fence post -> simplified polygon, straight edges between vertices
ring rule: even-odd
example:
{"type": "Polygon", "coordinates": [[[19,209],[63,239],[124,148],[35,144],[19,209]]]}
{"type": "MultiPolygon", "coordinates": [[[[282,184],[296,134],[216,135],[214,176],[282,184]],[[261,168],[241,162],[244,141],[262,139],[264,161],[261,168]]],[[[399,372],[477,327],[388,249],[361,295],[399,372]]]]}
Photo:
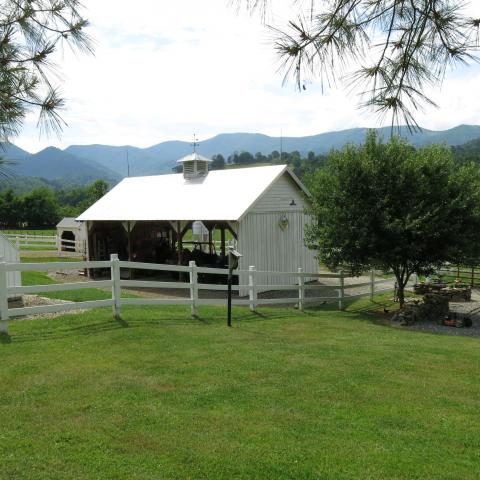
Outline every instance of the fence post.
{"type": "Polygon", "coordinates": [[[8,334],[8,324],[9,314],[8,309],[7,280],[7,276],[6,263],[4,258],[0,256],[0,334],[8,334]]]}
{"type": "Polygon", "coordinates": [[[191,315],[196,317],[197,313],[198,287],[198,276],[197,269],[195,261],[189,261],[189,266],[190,272],[189,270],[190,280],[190,288],[191,310],[191,315]]]}
{"type": "Polygon", "coordinates": [[[304,283],[303,268],[299,267],[298,270],[298,284],[299,288],[298,295],[299,300],[298,305],[298,310],[303,311],[304,305],[305,294],[304,283]]]}
{"type": "Polygon", "coordinates": [[[370,300],[373,301],[373,299],[375,291],[375,271],[373,268],[370,272],[370,300]]]}
{"type": "Polygon", "coordinates": [[[471,287],[474,287],[475,281],[475,267],[472,267],[471,272],[471,287]]]}
{"type": "Polygon", "coordinates": [[[120,319],[121,309],[121,297],[120,274],[120,270],[118,254],[110,254],[111,270],[111,279],[113,283],[112,286],[112,294],[113,304],[112,309],[113,315],[116,319],[120,319]]]}
{"type": "Polygon", "coordinates": [[[339,292],[339,297],[338,306],[339,310],[343,310],[344,288],[344,279],[343,270],[340,270],[339,275],[340,273],[339,281],[340,279],[339,292]]]}
{"type": "Polygon", "coordinates": [[[255,312],[256,310],[257,299],[256,284],[256,267],[254,266],[250,266],[249,269],[249,307],[251,312],[255,312]]]}
{"type": "Polygon", "coordinates": [[[60,257],[62,253],[62,238],[57,235],[55,235],[55,242],[57,246],[57,255],[60,257]]]}

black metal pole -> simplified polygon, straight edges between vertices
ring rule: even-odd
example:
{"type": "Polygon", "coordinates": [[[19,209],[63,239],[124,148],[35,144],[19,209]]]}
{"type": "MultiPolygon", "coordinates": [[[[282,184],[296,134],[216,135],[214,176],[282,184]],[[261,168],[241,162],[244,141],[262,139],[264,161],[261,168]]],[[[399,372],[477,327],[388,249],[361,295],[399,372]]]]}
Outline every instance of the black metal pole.
{"type": "Polygon", "coordinates": [[[231,313],[232,293],[232,271],[230,267],[229,266],[228,281],[228,303],[227,312],[228,310],[227,317],[227,323],[228,327],[232,327],[231,318],[231,313]]]}

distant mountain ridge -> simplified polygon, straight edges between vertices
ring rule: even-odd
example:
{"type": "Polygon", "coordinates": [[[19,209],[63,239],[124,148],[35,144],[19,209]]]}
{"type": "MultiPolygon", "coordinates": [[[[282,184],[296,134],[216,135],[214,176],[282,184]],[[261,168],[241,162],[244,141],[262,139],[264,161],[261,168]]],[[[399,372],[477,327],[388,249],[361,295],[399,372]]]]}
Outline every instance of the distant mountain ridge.
{"type": "Polygon", "coordinates": [[[102,163],[72,155],[55,147],[49,147],[35,154],[31,154],[13,145],[2,145],[0,151],[0,155],[12,162],[6,169],[9,174],[20,177],[36,177],[51,180],[67,179],[70,183],[82,185],[100,178],[115,183],[120,179],[120,175],[106,167],[102,165],[102,163]]]}
{"type": "MultiPolygon", "coordinates": [[[[0,155],[17,163],[8,167],[14,175],[44,178],[50,180],[68,179],[70,183],[85,184],[100,177],[114,184],[121,178],[127,176],[128,164],[131,176],[148,175],[170,172],[178,159],[191,152],[191,143],[182,141],[166,141],[147,148],[128,146],[88,145],[73,145],[63,150],[53,147],[49,147],[35,154],[31,154],[13,145],[3,145],[0,155]]],[[[268,154],[275,150],[298,151],[305,156],[310,150],[317,154],[340,148],[347,143],[361,144],[369,128],[355,128],[303,137],[273,137],[256,133],[224,133],[200,142],[199,153],[210,157],[216,154],[222,154],[225,158],[236,152],[248,151],[253,154],[257,153],[268,154]]],[[[395,131],[416,146],[421,146],[433,143],[444,143],[452,147],[480,139],[480,125],[460,125],[444,131],[435,131],[424,129],[420,132],[411,132],[404,126],[395,131]]],[[[376,130],[385,138],[389,138],[391,130],[388,126],[376,130]]]]}
{"type": "MultiPolygon", "coordinates": [[[[297,150],[304,156],[310,151],[321,153],[327,153],[332,149],[342,148],[346,143],[360,144],[364,141],[368,128],[356,128],[352,129],[325,133],[302,137],[273,137],[256,133],[224,133],[200,142],[199,152],[210,157],[216,154],[222,154],[225,158],[236,152],[248,151],[253,154],[257,153],[268,154],[275,150],[281,150],[291,152],[297,150]]],[[[191,152],[192,148],[190,142],[176,141],[166,141],[143,149],[129,146],[113,147],[102,145],[79,145],[68,147],[65,151],[79,157],[97,162],[123,176],[127,175],[127,158],[130,165],[130,174],[135,176],[140,175],[149,175],[170,172],[175,165],[177,160],[191,152]]],[[[416,146],[420,146],[433,143],[444,143],[450,146],[462,144],[480,137],[480,126],[474,125],[461,125],[445,131],[435,131],[424,129],[420,132],[410,132],[407,127],[400,127],[399,134],[416,146]]],[[[376,130],[386,139],[390,136],[390,127],[385,127],[376,130]]]]}

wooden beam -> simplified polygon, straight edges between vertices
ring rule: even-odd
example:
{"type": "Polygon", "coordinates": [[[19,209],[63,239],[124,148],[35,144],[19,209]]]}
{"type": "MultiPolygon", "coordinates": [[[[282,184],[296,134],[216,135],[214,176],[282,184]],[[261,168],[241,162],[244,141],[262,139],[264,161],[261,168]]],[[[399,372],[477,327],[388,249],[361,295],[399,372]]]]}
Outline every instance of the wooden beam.
{"type": "Polygon", "coordinates": [[[225,233],[225,227],[223,224],[221,227],[221,254],[222,258],[225,258],[226,256],[226,245],[225,240],[226,242],[225,233]]]}
{"type": "Polygon", "coordinates": [[[177,220],[176,227],[177,239],[178,261],[178,265],[182,265],[183,257],[183,238],[181,226],[181,222],[177,220]]]}
{"type": "Polygon", "coordinates": [[[227,222],[226,225],[228,229],[236,240],[238,240],[238,236],[234,229],[232,224],[229,222],[227,222]]]}

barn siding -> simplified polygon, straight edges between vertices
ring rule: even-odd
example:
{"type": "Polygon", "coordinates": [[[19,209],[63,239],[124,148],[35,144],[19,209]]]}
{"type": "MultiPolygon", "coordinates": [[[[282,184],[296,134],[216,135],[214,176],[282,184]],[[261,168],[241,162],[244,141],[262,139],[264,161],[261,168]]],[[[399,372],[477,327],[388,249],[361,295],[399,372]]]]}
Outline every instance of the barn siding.
{"type": "Polygon", "coordinates": [[[298,208],[302,209],[306,207],[307,203],[303,193],[288,173],[284,173],[281,177],[277,179],[255,203],[249,211],[257,213],[272,212],[277,212],[281,209],[290,210],[293,208],[298,208]],[[296,205],[297,206],[293,207],[289,205],[293,199],[296,205]]]}
{"type": "MultiPolygon", "coordinates": [[[[10,242],[4,235],[0,234],[0,257],[3,257],[7,263],[16,263],[20,262],[20,257],[19,252],[10,242]]],[[[21,286],[21,276],[20,272],[7,272],[7,287],[21,286]]]]}
{"type": "MultiPolygon", "coordinates": [[[[296,211],[281,211],[265,213],[250,213],[239,223],[238,250],[243,256],[240,261],[240,269],[247,270],[252,264],[258,270],[263,270],[285,272],[285,271],[296,272],[299,266],[306,272],[318,272],[318,265],[314,251],[307,249],[304,244],[304,229],[309,217],[302,211],[297,208],[296,211]],[[288,225],[283,231],[279,224],[280,219],[284,216],[288,219],[288,225]]],[[[277,285],[283,284],[290,285],[297,283],[296,278],[276,277],[262,277],[258,279],[258,283],[277,285]]],[[[248,284],[248,275],[246,274],[240,277],[240,284],[248,284]]],[[[241,294],[246,295],[246,291],[242,290],[241,294]]]]}

